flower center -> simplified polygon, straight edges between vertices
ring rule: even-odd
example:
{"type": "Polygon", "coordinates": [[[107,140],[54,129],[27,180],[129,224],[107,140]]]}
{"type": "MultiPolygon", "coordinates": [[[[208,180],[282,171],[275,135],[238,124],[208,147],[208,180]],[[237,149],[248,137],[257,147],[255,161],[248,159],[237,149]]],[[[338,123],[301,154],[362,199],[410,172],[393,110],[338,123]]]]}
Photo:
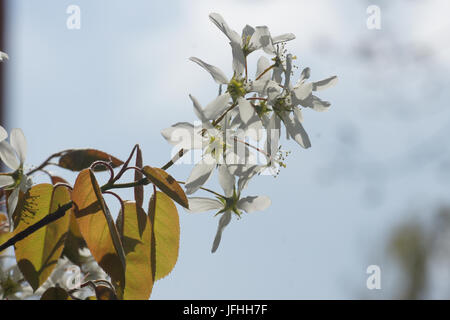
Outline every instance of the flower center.
{"type": "Polygon", "coordinates": [[[234,101],[235,101],[240,97],[241,97],[245,96],[246,92],[244,84],[244,79],[241,79],[239,80],[233,77],[229,83],[227,89],[233,100],[234,101]]]}

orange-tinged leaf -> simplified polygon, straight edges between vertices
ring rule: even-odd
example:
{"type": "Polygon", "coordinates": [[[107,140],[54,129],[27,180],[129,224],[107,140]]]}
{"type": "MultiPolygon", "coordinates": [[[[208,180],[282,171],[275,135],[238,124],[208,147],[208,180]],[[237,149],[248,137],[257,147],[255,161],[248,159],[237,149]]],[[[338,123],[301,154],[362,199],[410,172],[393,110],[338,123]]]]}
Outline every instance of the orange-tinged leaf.
{"type": "Polygon", "coordinates": [[[122,244],[118,233],[102,195],[100,189],[93,173],[90,169],[85,169],[77,177],[72,194],[72,199],[74,202],[74,213],[78,224],[79,230],[93,256],[106,273],[110,275],[116,288],[123,288],[125,272],[125,257],[122,244]]]}
{"type": "Polygon", "coordinates": [[[151,261],[151,252],[152,228],[151,223],[143,209],[134,202],[129,201],[124,203],[124,211],[119,213],[119,218],[123,223],[123,244],[126,257],[126,270],[124,296],[124,300],[148,300],[152,291],[153,283],[153,275],[151,261]]]}
{"type": "Polygon", "coordinates": [[[152,261],[155,274],[155,281],[167,276],[171,272],[175,265],[178,257],[180,233],[179,219],[178,212],[174,203],[167,195],[161,192],[157,192],[151,198],[149,206],[149,217],[153,227],[152,250],[152,261]]]}
{"type": "Polygon", "coordinates": [[[162,169],[154,167],[146,166],[142,169],[147,178],[154,184],[162,191],[175,201],[184,207],[188,209],[188,201],[186,196],[183,190],[180,186],[175,179],[162,169]]]}
{"type": "Polygon", "coordinates": [[[86,244],[81,234],[74,214],[71,212],[70,216],[69,231],[67,236],[62,254],[68,258],[71,262],[77,265],[81,266],[82,262],[82,258],[80,255],[80,249],[85,248],[86,244]]]}
{"type": "MultiPolygon", "coordinates": [[[[70,215],[68,211],[63,217],[36,231],[24,239],[15,244],[15,254],[18,265],[25,278],[34,290],[40,287],[47,279],[55,267],[64,247],[64,245],[69,227],[70,215]]],[[[20,202],[15,212],[14,219],[15,228],[14,233],[21,232],[31,225],[39,221],[50,213],[54,212],[61,206],[70,202],[70,193],[67,188],[62,186],[54,188],[49,184],[40,184],[33,187],[24,195],[24,201],[20,202]]]]}
{"type": "MultiPolygon", "coordinates": [[[[144,186],[140,185],[134,187],[134,193],[135,199],[137,206],[142,208],[143,204],[144,192],[144,186]]],[[[136,155],[136,164],[135,164],[137,168],[142,168],[143,164],[142,154],[141,150],[139,146],[137,146],[136,155]]],[[[143,174],[139,171],[135,169],[135,181],[138,181],[143,178],[143,174]]]]}
{"type": "Polygon", "coordinates": [[[56,185],[58,183],[68,184],[68,182],[64,179],[58,176],[55,176],[51,175],[51,181],[53,185],[56,185]]]}
{"type": "MultiPolygon", "coordinates": [[[[98,161],[104,161],[109,162],[113,168],[117,167],[123,164],[124,162],[102,151],[97,150],[93,149],[79,149],[69,151],[60,157],[58,164],[61,167],[73,171],[82,171],[82,170],[90,167],[93,162],[98,161]]],[[[106,170],[105,166],[97,166],[94,171],[99,171],[106,170]]]]}

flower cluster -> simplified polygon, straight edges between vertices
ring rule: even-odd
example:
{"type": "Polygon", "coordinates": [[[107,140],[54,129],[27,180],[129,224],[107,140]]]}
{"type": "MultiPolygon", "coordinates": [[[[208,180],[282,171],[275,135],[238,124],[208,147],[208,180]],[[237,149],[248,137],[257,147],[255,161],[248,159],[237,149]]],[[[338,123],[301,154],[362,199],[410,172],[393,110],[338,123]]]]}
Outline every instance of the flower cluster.
{"type": "Polygon", "coordinates": [[[245,188],[252,177],[265,172],[277,175],[280,167],[285,167],[284,161],[288,152],[283,151],[279,145],[282,125],[285,129],[287,138],[291,138],[304,148],[311,147],[310,140],[303,126],[302,108],[310,108],[319,112],[329,110],[330,103],[322,100],[312,93],[331,87],[337,83],[337,77],[333,76],[317,82],[310,82],[310,68],[304,68],[301,72],[300,77],[294,85],[292,79],[295,56],[286,51],[286,43],[296,38],[292,33],[272,36],[267,26],[252,27],[246,24],[240,35],[230,27],[218,13],[210,13],[209,18],[227,37],[231,46],[233,75],[228,76],[219,68],[194,56],[189,59],[208,72],[219,86],[219,95],[203,108],[195,97],[191,96],[195,113],[202,125],[180,122],[162,131],[163,137],[171,144],[181,149],[177,154],[184,154],[188,151],[196,149],[202,150],[202,158],[194,167],[185,184],[187,195],[192,194],[201,189],[214,194],[216,198],[191,197],[189,201],[190,211],[195,212],[218,210],[217,214],[222,214],[211,252],[213,253],[219,245],[223,230],[229,223],[233,214],[240,217],[243,211],[250,212],[267,208],[270,204],[270,198],[263,196],[241,197],[241,193],[245,188]],[[257,61],[255,78],[251,80],[248,73],[247,58],[250,54],[261,50],[265,53],[257,61]],[[203,187],[217,168],[220,185],[224,191],[223,195],[203,187]],[[264,157],[263,163],[255,162],[253,150],[264,157]],[[248,141],[256,141],[257,147],[248,141]],[[223,92],[222,87],[227,87],[223,92]]]}

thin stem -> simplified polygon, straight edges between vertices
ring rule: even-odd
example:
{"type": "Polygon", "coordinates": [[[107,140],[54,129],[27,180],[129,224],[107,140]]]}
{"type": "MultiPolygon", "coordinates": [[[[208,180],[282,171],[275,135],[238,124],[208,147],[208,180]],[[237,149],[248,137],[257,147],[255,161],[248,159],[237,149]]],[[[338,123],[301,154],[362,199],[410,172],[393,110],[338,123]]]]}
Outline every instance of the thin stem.
{"type": "Polygon", "coordinates": [[[251,97],[249,98],[245,98],[248,100],[256,100],[267,101],[267,98],[257,97],[251,97]]]}
{"type": "Polygon", "coordinates": [[[116,184],[112,184],[108,183],[101,187],[101,190],[103,194],[106,191],[114,189],[118,189],[131,188],[136,186],[145,185],[149,184],[151,182],[146,178],[145,178],[140,179],[140,180],[128,183],[116,184]]]}
{"type": "Polygon", "coordinates": [[[219,123],[220,123],[227,113],[233,109],[237,106],[237,102],[236,102],[230,106],[220,117],[212,122],[212,125],[215,126],[219,123]]]}
{"type": "Polygon", "coordinates": [[[128,167],[128,165],[135,152],[139,147],[139,146],[137,143],[133,148],[127,160],[126,160],[118,174],[116,175],[112,182],[115,182],[120,179],[127,169],[128,167]]]}
{"type": "Polygon", "coordinates": [[[276,66],[275,64],[273,65],[272,65],[265,69],[255,80],[255,81],[259,80],[262,76],[276,66]]]}
{"type": "Polygon", "coordinates": [[[16,234],[0,246],[0,252],[13,245],[17,242],[24,239],[31,234],[35,232],[41,228],[59,219],[64,216],[67,211],[72,208],[73,201],[71,201],[61,206],[54,212],[46,216],[40,220],[36,223],[30,226],[24,230],[16,234]]]}
{"type": "Polygon", "coordinates": [[[47,165],[52,164],[51,161],[53,159],[73,150],[74,149],[68,149],[63,151],[55,153],[48,157],[42,164],[35,168],[31,170],[26,174],[29,175],[30,175],[45,168],[47,165]]]}
{"type": "Polygon", "coordinates": [[[254,146],[247,142],[239,139],[236,137],[234,137],[234,140],[237,142],[244,144],[249,147],[261,153],[270,158],[272,158],[270,154],[263,150],[255,146],[254,146]]]}
{"type": "Polygon", "coordinates": [[[184,149],[180,149],[176,155],[169,161],[163,166],[162,165],[161,169],[166,170],[169,168],[179,160],[188,150],[184,149]]]}
{"type": "MultiPolygon", "coordinates": [[[[224,198],[226,197],[212,190],[202,187],[199,188],[203,190],[211,193],[222,198],[224,198]]],[[[186,182],[181,181],[177,181],[177,183],[182,184],[186,184],[186,182]]]]}
{"type": "Polygon", "coordinates": [[[245,80],[248,81],[248,71],[247,60],[247,56],[245,56],[245,80]]]}

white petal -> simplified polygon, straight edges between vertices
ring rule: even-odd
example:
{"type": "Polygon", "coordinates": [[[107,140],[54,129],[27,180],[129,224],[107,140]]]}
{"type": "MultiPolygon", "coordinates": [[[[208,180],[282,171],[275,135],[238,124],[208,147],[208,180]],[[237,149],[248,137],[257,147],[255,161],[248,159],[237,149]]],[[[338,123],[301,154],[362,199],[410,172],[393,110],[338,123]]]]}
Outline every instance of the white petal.
{"type": "Polygon", "coordinates": [[[269,30],[266,26],[259,26],[255,28],[255,32],[251,38],[249,45],[250,51],[252,51],[256,50],[262,47],[264,51],[269,54],[274,54],[275,50],[273,46],[271,36],[269,30]]]}
{"type": "Polygon", "coordinates": [[[5,53],[0,51],[0,62],[5,61],[3,60],[8,60],[9,58],[9,56],[5,53]]]}
{"type": "Polygon", "coordinates": [[[297,85],[298,85],[304,82],[304,80],[309,79],[310,75],[310,69],[309,67],[302,69],[301,75],[298,81],[297,85]]]}
{"type": "Polygon", "coordinates": [[[218,174],[219,182],[225,193],[226,198],[227,197],[231,197],[233,194],[235,184],[235,180],[234,176],[230,173],[226,165],[220,165],[218,170],[218,174]]]}
{"type": "MultiPolygon", "coordinates": [[[[264,71],[270,67],[270,62],[266,57],[262,56],[258,59],[257,66],[257,68],[255,76],[255,79],[259,77],[264,71]]],[[[266,72],[259,80],[270,80],[270,72],[266,72]]]]}
{"type": "Polygon", "coordinates": [[[228,84],[228,79],[222,71],[217,67],[211,65],[205,62],[200,59],[195,57],[191,57],[190,60],[196,63],[209,72],[215,81],[219,84],[228,84]]]}
{"type": "Polygon", "coordinates": [[[189,204],[189,208],[187,211],[194,213],[206,212],[212,210],[218,210],[223,208],[223,204],[219,201],[220,200],[201,197],[190,197],[188,198],[189,204]]]}
{"type": "Polygon", "coordinates": [[[238,193],[239,193],[246,188],[249,182],[256,174],[260,172],[262,166],[254,165],[246,168],[242,168],[239,173],[234,173],[239,176],[238,185],[238,193]]]}
{"type": "Polygon", "coordinates": [[[297,98],[299,100],[303,100],[307,98],[312,92],[313,88],[313,84],[311,83],[302,83],[298,85],[293,89],[293,91],[296,99],[297,98]]]}
{"type": "Polygon", "coordinates": [[[294,115],[297,119],[299,122],[303,122],[303,117],[302,112],[300,108],[294,108],[294,115]]]}
{"type": "Polygon", "coordinates": [[[271,205],[271,201],[269,197],[265,196],[247,196],[249,197],[242,198],[238,201],[237,205],[238,209],[244,210],[248,213],[265,210],[267,208],[271,205]]]}
{"type": "Polygon", "coordinates": [[[304,148],[308,148],[312,146],[311,145],[309,138],[300,121],[295,117],[292,119],[288,114],[284,114],[282,119],[286,127],[287,133],[299,144],[304,148]]]}
{"type": "Polygon", "coordinates": [[[15,128],[11,130],[10,137],[10,141],[11,145],[15,150],[19,158],[21,164],[25,163],[27,152],[27,143],[24,135],[22,130],[18,128],[15,128]]]}
{"type": "Polygon", "coordinates": [[[232,66],[234,73],[235,76],[240,76],[244,73],[245,67],[245,57],[242,49],[240,45],[236,43],[231,42],[230,44],[232,48],[232,55],[233,57],[232,66]]]}
{"type": "Polygon", "coordinates": [[[228,103],[229,102],[231,97],[229,93],[224,93],[207,105],[203,111],[206,118],[210,120],[214,120],[221,116],[229,106],[228,103]]]}
{"type": "Polygon", "coordinates": [[[257,113],[255,112],[254,111],[253,115],[247,124],[247,128],[245,130],[245,136],[246,136],[256,141],[260,141],[263,136],[264,136],[264,132],[262,123],[257,113]]]}
{"type": "Polygon", "coordinates": [[[17,170],[19,168],[20,164],[17,158],[17,156],[14,150],[11,146],[7,141],[1,141],[0,144],[0,158],[4,163],[8,167],[13,170],[17,170]]]}
{"type": "Polygon", "coordinates": [[[331,87],[337,84],[338,80],[337,76],[333,76],[323,80],[316,82],[313,83],[313,90],[316,91],[323,90],[331,87]]]}
{"type": "Polygon", "coordinates": [[[281,84],[283,71],[284,71],[282,67],[274,67],[273,70],[272,76],[272,80],[279,84],[281,84]]]}
{"type": "Polygon", "coordinates": [[[198,118],[202,121],[202,125],[206,128],[210,128],[212,127],[205,115],[204,112],[204,111],[201,106],[197,99],[191,95],[189,95],[190,98],[193,103],[194,111],[198,118]]]}
{"type": "Polygon", "coordinates": [[[209,161],[202,160],[195,165],[189,177],[186,182],[185,189],[186,187],[186,194],[191,194],[198,190],[202,186],[205,184],[210,177],[216,164],[209,161]]]}
{"type": "Polygon", "coordinates": [[[16,208],[18,202],[19,196],[19,188],[15,188],[8,198],[8,215],[10,219],[11,222],[12,220],[12,216],[16,208]]]}
{"type": "Polygon", "coordinates": [[[321,100],[321,99],[313,95],[310,97],[312,98],[310,107],[314,110],[319,112],[328,111],[331,104],[329,102],[321,100]]]}
{"type": "Polygon", "coordinates": [[[294,39],[297,37],[293,34],[291,33],[287,33],[278,36],[272,37],[272,42],[273,44],[277,44],[282,42],[286,42],[294,39]]]}
{"type": "Polygon", "coordinates": [[[278,152],[279,144],[280,132],[279,128],[276,128],[276,118],[278,118],[278,116],[274,113],[273,113],[266,128],[267,134],[267,136],[265,144],[265,151],[270,154],[268,155],[274,156],[278,152]]]}
{"type": "Polygon", "coordinates": [[[238,104],[240,117],[242,121],[246,124],[251,119],[255,112],[255,111],[250,102],[244,98],[242,97],[241,96],[238,100],[238,104]]]}
{"type": "Polygon", "coordinates": [[[228,37],[230,41],[236,43],[240,44],[241,43],[241,39],[236,31],[233,30],[229,28],[229,27],[220,14],[215,13],[211,13],[209,16],[210,20],[228,37]]]}
{"type": "Polygon", "coordinates": [[[290,83],[291,74],[292,70],[292,54],[288,54],[286,57],[286,63],[285,78],[285,82],[284,87],[289,89],[291,88],[290,83]]]}
{"type": "Polygon", "coordinates": [[[14,184],[14,180],[11,176],[7,175],[0,175],[0,188],[5,188],[3,187],[12,186],[10,185],[14,184]]]}
{"type": "Polygon", "coordinates": [[[1,126],[0,127],[0,141],[1,141],[5,140],[8,136],[8,134],[6,130],[1,126]]]}
{"type": "Polygon", "coordinates": [[[225,227],[230,223],[232,216],[232,215],[231,211],[226,211],[221,217],[219,221],[217,232],[214,240],[211,252],[214,253],[217,249],[220,243],[222,235],[222,233],[225,227]]]}
{"type": "Polygon", "coordinates": [[[182,149],[198,149],[202,147],[203,137],[199,134],[197,134],[197,129],[192,124],[185,122],[181,122],[175,124],[172,126],[161,131],[162,136],[171,144],[178,147],[182,149]]]}
{"type": "Polygon", "coordinates": [[[243,41],[247,41],[247,38],[251,38],[255,31],[255,29],[249,25],[246,25],[243,29],[242,33],[242,37],[243,41]]]}

